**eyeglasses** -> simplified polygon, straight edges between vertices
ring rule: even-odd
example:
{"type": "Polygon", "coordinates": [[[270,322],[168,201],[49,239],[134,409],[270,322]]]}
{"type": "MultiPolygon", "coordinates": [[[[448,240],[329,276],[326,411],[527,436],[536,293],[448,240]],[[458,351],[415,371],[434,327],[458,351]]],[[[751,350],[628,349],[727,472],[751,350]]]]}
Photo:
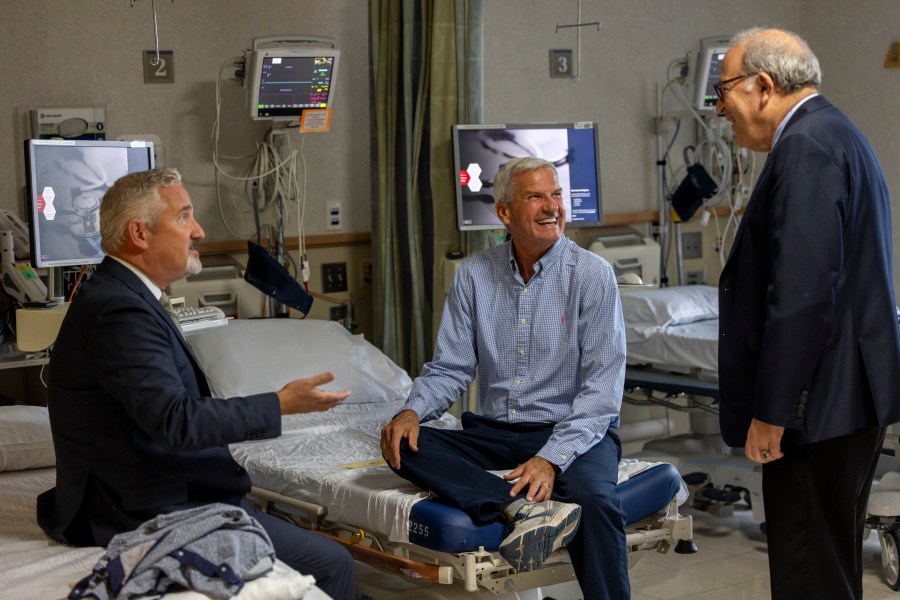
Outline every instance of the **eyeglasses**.
{"type": "Polygon", "coordinates": [[[725,102],[725,93],[729,91],[732,88],[724,88],[724,86],[758,74],[759,73],[751,73],[742,75],[712,84],[720,102],[725,102]]]}

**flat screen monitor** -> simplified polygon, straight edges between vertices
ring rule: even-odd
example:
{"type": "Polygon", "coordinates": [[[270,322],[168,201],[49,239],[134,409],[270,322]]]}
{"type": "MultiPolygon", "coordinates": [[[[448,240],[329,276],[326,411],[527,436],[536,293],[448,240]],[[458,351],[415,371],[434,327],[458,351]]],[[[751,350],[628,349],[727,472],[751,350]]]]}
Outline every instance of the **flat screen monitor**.
{"type": "Polygon", "coordinates": [[[695,87],[696,92],[694,102],[695,108],[699,110],[715,110],[717,102],[717,95],[713,87],[720,79],[722,61],[730,45],[730,37],[711,37],[702,39],[696,67],[697,77],[695,87]]]}
{"type": "Polygon", "coordinates": [[[34,267],[56,267],[100,263],[104,255],[100,248],[99,207],[104,194],[118,178],[129,173],[154,168],[153,146],[150,141],[35,140],[25,141],[28,216],[31,241],[31,262],[34,267]]]}
{"type": "Polygon", "coordinates": [[[300,47],[277,47],[279,48],[254,50],[248,54],[248,101],[252,119],[295,120],[300,118],[304,109],[317,108],[331,108],[333,100],[333,90],[339,64],[340,51],[335,49],[300,47]]]}
{"type": "Polygon", "coordinates": [[[603,220],[599,156],[598,127],[593,121],[558,124],[522,124],[454,125],[452,129],[454,156],[457,215],[457,225],[460,230],[501,230],[505,227],[496,215],[493,193],[493,180],[501,166],[512,158],[533,156],[546,159],[555,165],[563,193],[567,225],[584,226],[599,226],[603,220]]]}

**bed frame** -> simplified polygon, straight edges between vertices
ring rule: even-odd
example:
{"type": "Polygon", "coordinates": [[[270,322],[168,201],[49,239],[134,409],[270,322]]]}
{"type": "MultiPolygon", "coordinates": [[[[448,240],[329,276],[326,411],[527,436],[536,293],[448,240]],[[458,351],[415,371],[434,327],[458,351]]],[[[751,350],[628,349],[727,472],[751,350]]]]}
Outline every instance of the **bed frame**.
{"type": "Polygon", "coordinates": [[[718,407],[719,391],[717,383],[678,373],[671,373],[652,368],[628,367],[626,371],[623,401],[637,406],[659,405],[670,409],[692,413],[692,432],[654,440],[646,443],[641,451],[631,456],[646,461],[665,461],[674,464],[683,475],[690,492],[689,505],[715,516],[731,516],[737,503],[743,502],[750,506],[754,519],[762,524],[765,520],[762,493],[762,468],[745,457],[742,451],[729,448],[722,439],[716,422],[713,427],[694,427],[695,417],[716,419],[719,411],[718,407]]]}
{"type": "MultiPolygon", "coordinates": [[[[390,542],[385,535],[351,525],[328,521],[327,507],[292,498],[254,486],[250,495],[262,510],[331,538],[345,545],[356,560],[377,569],[422,584],[449,585],[460,582],[466,592],[474,592],[482,588],[494,594],[511,593],[575,580],[575,574],[564,548],[551,555],[541,568],[530,572],[517,573],[497,552],[487,551],[483,546],[456,553],[439,552],[416,544],[390,542]]],[[[667,553],[671,548],[677,553],[692,553],[698,551],[692,540],[692,517],[678,513],[677,501],[673,498],[662,511],[650,515],[626,527],[626,539],[629,555],[629,567],[636,563],[645,552],[667,553]]]]}

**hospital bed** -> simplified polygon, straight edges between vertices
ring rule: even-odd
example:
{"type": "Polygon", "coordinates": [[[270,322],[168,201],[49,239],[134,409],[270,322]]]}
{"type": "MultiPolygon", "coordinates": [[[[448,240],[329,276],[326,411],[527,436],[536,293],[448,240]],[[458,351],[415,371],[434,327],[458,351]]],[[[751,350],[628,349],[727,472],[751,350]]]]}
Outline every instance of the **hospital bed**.
{"type": "Polygon", "coordinates": [[[762,467],[746,458],[742,450],[729,448],[721,438],[718,427],[718,290],[709,286],[686,286],[662,288],[620,286],[626,334],[627,362],[623,400],[631,405],[658,406],[690,414],[690,432],[648,441],[641,451],[629,455],[642,460],[671,462],[683,474],[691,491],[690,503],[696,508],[724,516],[731,514],[736,503],[743,501],[751,507],[754,519],[763,524],[765,519],[762,497],[762,467]]]}
{"type": "MultiPolygon", "coordinates": [[[[0,406],[0,597],[20,600],[53,600],[65,598],[75,583],[90,574],[105,550],[98,547],[74,548],[56,544],[48,539],[37,524],[35,510],[37,495],[55,485],[55,459],[46,408],[27,406],[0,406]]],[[[235,598],[239,600],[323,600],[328,596],[312,584],[312,577],[302,575],[278,561],[275,568],[265,576],[249,582],[235,598]]],[[[165,595],[174,600],[208,600],[207,596],[191,591],[181,591],[165,595]]]]}
{"type": "MultiPolygon", "coordinates": [[[[333,370],[337,379],[325,389],[348,389],[353,393],[345,403],[327,412],[285,416],[280,438],[233,444],[231,453],[249,473],[254,484],[253,496],[264,509],[344,543],[359,562],[371,567],[357,576],[358,593],[371,598],[476,598],[485,593],[506,598],[544,597],[555,588],[554,597],[563,598],[560,587],[575,585],[572,567],[564,550],[552,555],[540,570],[517,574],[496,551],[505,534],[504,522],[474,523],[468,515],[393,474],[380,457],[380,428],[401,409],[412,381],[406,373],[360,336],[353,336],[335,322],[307,320],[236,320],[227,326],[191,336],[191,344],[216,396],[231,397],[264,390],[277,390],[290,379],[333,370]]],[[[628,516],[627,539],[632,564],[646,551],[693,551],[690,517],[679,514],[678,506],[688,495],[677,470],[669,464],[649,464],[643,461],[622,461],[618,493],[628,516]]],[[[427,426],[458,428],[457,418],[447,415],[427,426]]]]}

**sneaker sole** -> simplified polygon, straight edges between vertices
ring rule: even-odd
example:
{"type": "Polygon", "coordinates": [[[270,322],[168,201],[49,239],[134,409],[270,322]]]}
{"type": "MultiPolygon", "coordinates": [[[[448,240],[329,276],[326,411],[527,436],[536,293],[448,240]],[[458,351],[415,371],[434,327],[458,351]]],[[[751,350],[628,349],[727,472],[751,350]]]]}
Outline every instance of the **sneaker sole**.
{"type": "Polygon", "coordinates": [[[580,521],[581,507],[574,504],[570,510],[561,510],[550,522],[541,524],[521,532],[512,532],[501,544],[499,550],[502,557],[519,572],[526,572],[539,568],[550,554],[568,544],[576,534],[580,521]]]}

